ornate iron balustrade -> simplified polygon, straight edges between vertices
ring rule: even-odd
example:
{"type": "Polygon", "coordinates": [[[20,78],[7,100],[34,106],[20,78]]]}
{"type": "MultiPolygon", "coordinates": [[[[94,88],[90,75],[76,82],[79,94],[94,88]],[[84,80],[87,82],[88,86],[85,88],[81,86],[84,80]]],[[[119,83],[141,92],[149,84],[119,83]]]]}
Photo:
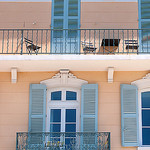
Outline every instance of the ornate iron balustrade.
{"type": "Polygon", "coordinates": [[[101,55],[108,54],[142,54],[146,54],[150,53],[150,29],[61,29],[57,30],[49,29],[0,29],[0,54],[103,54],[101,55]]]}
{"type": "Polygon", "coordinates": [[[110,150],[110,133],[108,132],[102,132],[90,133],[86,132],[80,133],[82,132],[70,133],[60,132],[58,133],[17,133],[16,144],[16,150],[110,150]]]}

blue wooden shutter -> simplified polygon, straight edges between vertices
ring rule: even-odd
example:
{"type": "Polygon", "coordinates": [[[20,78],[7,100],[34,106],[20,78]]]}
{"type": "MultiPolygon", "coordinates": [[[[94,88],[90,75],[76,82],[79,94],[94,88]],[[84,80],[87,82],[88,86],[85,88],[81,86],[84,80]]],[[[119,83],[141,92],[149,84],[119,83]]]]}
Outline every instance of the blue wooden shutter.
{"type": "Polygon", "coordinates": [[[150,29],[150,0],[139,0],[139,28],[143,30],[140,31],[140,51],[143,52],[149,52],[150,50],[149,51],[150,45],[150,30],[146,30],[149,29],[150,29]]]}
{"type": "Polygon", "coordinates": [[[41,84],[31,84],[30,87],[30,94],[29,111],[29,126],[28,131],[31,132],[45,132],[45,127],[46,111],[46,86],[41,84]]]}
{"type": "Polygon", "coordinates": [[[81,132],[97,132],[98,130],[98,84],[87,84],[82,86],[82,90],[81,107],[81,132]]]}
{"type": "Polygon", "coordinates": [[[122,146],[126,147],[133,146],[138,146],[139,144],[139,128],[138,121],[139,123],[138,114],[138,91],[137,87],[133,85],[121,84],[121,121],[122,139],[122,146]]]}
{"type": "Polygon", "coordinates": [[[79,30],[58,30],[59,29],[79,29],[80,27],[80,0],[53,0],[52,3],[52,16],[51,23],[52,29],[57,29],[57,31],[56,30],[51,32],[52,33],[51,40],[51,53],[79,53],[80,49],[80,34],[79,30]]]}

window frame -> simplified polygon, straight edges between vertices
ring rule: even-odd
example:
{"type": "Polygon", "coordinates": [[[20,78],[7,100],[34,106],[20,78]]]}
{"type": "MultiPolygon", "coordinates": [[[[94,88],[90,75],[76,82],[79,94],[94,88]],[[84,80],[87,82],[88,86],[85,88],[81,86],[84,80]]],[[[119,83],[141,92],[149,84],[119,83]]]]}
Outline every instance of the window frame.
{"type": "Polygon", "coordinates": [[[60,87],[58,88],[52,88],[47,90],[47,108],[46,112],[47,116],[46,121],[46,131],[49,132],[50,132],[50,113],[51,109],[61,109],[61,131],[59,132],[65,132],[65,123],[66,109],[76,109],[76,132],[80,132],[80,125],[81,127],[80,119],[81,121],[80,116],[81,111],[80,113],[81,101],[81,90],[77,88],[65,87],[60,87]],[[66,91],[72,91],[77,92],[77,100],[65,100],[66,96],[66,91]],[[60,100],[56,101],[58,100],[51,100],[51,92],[55,92],[53,91],[62,91],[62,98],[61,102],[60,100]]]}
{"type": "Polygon", "coordinates": [[[136,132],[139,132],[139,145],[138,150],[148,150],[150,149],[150,145],[143,145],[142,142],[142,111],[141,113],[142,108],[141,110],[142,105],[141,96],[142,92],[146,92],[150,91],[150,73],[146,74],[145,76],[138,80],[131,82],[131,84],[137,86],[138,88],[138,105],[139,121],[139,130],[136,132]]]}
{"type": "MultiPolygon", "coordinates": [[[[145,92],[150,92],[150,86],[149,88],[141,89],[138,91],[138,99],[139,107],[138,105],[139,111],[139,143],[141,147],[146,147],[150,148],[150,145],[143,145],[142,142],[142,93],[145,92]]],[[[145,150],[143,149],[142,149],[140,150],[145,150]]]]}

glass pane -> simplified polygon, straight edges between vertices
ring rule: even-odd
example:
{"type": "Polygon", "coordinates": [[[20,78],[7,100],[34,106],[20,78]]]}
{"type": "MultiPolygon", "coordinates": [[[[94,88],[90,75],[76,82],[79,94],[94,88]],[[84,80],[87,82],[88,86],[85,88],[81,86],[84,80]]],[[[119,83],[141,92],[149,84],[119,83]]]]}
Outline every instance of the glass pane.
{"type": "Polygon", "coordinates": [[[76,124],[66,124],[65,131],[66,132],[76,132],[76,124]]]}
{"type": "Polygon", "coordinates": [[[144,19],[150,19],[150,0],[141,0],[141,18],[144,19]]]}
{"type": "MultiPolygon", "coordinates": [[[[78,29],[78,19],[69,19],[68,22],[68,29],[78,29]]],[[[77,38],[77,30],[69,30],[68,33],[68,37],[71,38],[77,38]]]]}
{"type": "Polygon", "coordinates": [[[150,92],[143,92],[142,95],[142,108],[150,108],[150,92]]]}
{"type": "Polygon", "coordinates": [[[57,29],[55,30],[54,31],[54,38],[62,38],[63,36],[63,30],[57,30],[59,29],[63,29],[63,19],[54,19],[54,29],[57,29]]]}
{"type": "Polygon", "coordinates": [[[76,100],[77,93],[75,92],[70,91],[66,91],[66,100],[76,100]]]}
{"type": "Polygon", "coordinates": [[[66,122],[76,122],[76,109],[66,109],[66,122]]]}
{"type": "Polygon", "coordinates": [[[65,143],[67,146],[68,144],[67,149],[72,150],[72,146],[75,146],[76,142],[76,138],[67,138],[65,139],[65,143]]]}
{"type": "Polygon", "coordinates": [[[51,109],[50,121],[51,123],[54,122],[52,123],[57,122],[61,122],[61,109],[51,109]]]}
{"type": "Polygon", "coordinates": [[[148,21],[144,21],[146,22],[141,22],[141,26],[142,30],[141,32],[142,40],[142,51],[145,52],[149,52],[150,44],[150,29],[147,28],[150,28],[150,22],[148,21]]]}
{"type": "Polygon", "coordinates": [[[50,132],[60,132],[60,124],[51,124],[50,127],[50,132]]]}
{"type": "Polygon", "coordinates": [[[78,0],[69,0],[69,4],[68,13],[69,16],[78,16],[78,0]]]}
{"type": "Polygon", "coordinates": [[[51,92],[51,100],[61,100],[61,91],[57,91],[55,92],[51,92]]]}
{"type": "Polygon", "coordinates": [[[143,144],[144,145],[150,145],[150,129],[148,128],[143,128],[142,130],[143,144]]]}
{"type": "Polygon", "coordinates": [[[142,110],[142,126],[150,126],[150,110],[142,110]]]}
{"type": "Polygon", "coordinates": [[[54,0],[54,16],[63,16],[64,14],[64,0],[54,0]]]}

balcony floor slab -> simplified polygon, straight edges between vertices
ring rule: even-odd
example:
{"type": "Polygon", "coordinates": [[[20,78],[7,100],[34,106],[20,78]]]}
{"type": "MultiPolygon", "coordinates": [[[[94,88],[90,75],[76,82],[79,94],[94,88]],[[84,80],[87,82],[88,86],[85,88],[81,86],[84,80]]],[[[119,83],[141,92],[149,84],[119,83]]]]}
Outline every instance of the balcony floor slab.
{"type": "Polygon", "coordinates": [[[150,55],[145,54],[147,55],[0,55],[0,72],[9,72],[11,67],[17,67],[19,72],[26,72],[47,71],[57,71],[62,68],[66,68],[71,70],[74,71],[107,71],[108,66],[109,67],[114,67],[116,72],[117,71],[143,71],[150,70],[150,55]]]}

